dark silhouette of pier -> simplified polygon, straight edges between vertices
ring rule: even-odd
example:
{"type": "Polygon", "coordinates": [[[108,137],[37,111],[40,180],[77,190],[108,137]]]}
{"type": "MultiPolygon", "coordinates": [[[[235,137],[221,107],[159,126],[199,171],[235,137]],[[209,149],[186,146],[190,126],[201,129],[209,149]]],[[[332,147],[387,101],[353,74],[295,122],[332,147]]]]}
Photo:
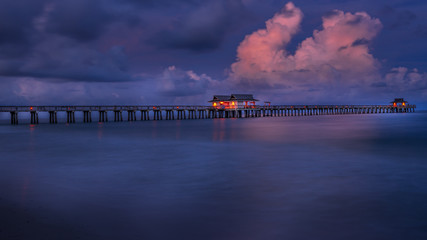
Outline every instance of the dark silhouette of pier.
{"type": "Polygon", "coordinates": [[[30,113],[30,124],[39,124],[39,113],[44,112],[49,113],[49,123],[54,124],[58,123],[58,112],[66,112],[66,123],[76,123],[75,112],[83,112],[83,122],[87,123],[92,122],[93,114],[98,122],[106,122],[111,121],[118,122],[126,120],[129,121],[168,120],[201,119],[228,118],[272,117],[299,116],[326,115],[351,114],[369,114],[392,113],[407,113],[415,111],[416,105],[397,105],[390,105],[283,105],[261,106],[252,106],[237,108],[217,108],[210,106],[0,106],[0,112],[9,112],[11,117],[11,124],[15,125],[19,123],[19,113],[30,113]],[[110,120],[108,116],[109,111],[113,113],[114,117],[110,120]],[[123,117],[124,113],[128,116],[123,117]]]}

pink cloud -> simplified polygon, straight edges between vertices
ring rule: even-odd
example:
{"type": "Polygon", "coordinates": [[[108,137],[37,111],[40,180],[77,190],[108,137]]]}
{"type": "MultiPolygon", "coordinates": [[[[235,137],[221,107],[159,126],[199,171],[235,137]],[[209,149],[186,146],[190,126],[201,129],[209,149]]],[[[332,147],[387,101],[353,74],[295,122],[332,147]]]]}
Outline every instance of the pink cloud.
{"type": "Polygon", "coordinates": [[[311,88],[317,85],[336,83],[344,80],[348,83],[355,84],[366,81],[370,81],[378,76],[379,62],[370,54],[368,46],[369,42],[376,37],[382,27],[381,22],[377,19],[370,17],[366,12],[348,13],[336,10],[323,19],[322,29],[313,31],[313,36],[302,41],[294,54],[290,54],[284,49],[298,31],[303,15],[300,9],[292,3],[287,3],[282,11],[266,22],[266,27],[246,36],[237,49],[237,61],[231,65],[230,79],[236,84],[243,87],[287,88],[304,89],[309,83],[311,88]]]}
{"type": "Polygon", "coordinates": [[[295,7],[294,3],[289,3],[279,12],[266,22],[266,27],[246,36],[237,49],[237,62],[233,63],[231,67],[231,73],[232,79],[248,85],[272,84],[276,79],[277,71],[284,72],[289,71],[293,69],[292,63],[288,63],[287,53],[284,47],[289,43],[291,39],[298,31],[303,15],[300,9],[295,7]]]}
{"type": "MultiPolygon", "coordinates": [[[[360,80],[360,74],[368,77],[377,72],[379,65],[377,61],[369,52],[368,44],[379,32],[382,26],[379,20],[371,17],[362,11],[354,14],[336,10],[333,15],[323,18],[323,29],[319,31],[315,30],[312,37],[308,38],[301,43],[294,56],[289,57],[294,59],[296,70],[307,70],[317,73],[322,73],[326,69],[330,72],[338,72],[343,77],[350,80],[354,80],[355,75],[360,80]]],[[[326,74],[326,78],[319,79],[325,81],[331,78],[330,74],[326,74]]]]}

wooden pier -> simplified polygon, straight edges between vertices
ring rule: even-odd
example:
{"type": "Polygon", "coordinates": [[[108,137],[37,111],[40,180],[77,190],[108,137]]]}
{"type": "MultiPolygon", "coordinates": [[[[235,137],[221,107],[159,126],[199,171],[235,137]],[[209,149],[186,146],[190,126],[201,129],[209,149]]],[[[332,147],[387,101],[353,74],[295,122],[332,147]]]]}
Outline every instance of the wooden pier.
{"type": "Polygon", "coordinates": [[[130,121],[135,121],[138,119],[142,121],[155,120],[173,120],[196,119],[235,118],[270,117],[301,116],[324,115],[353,114],[369,114],[392,113],[409,113],[415,111],[416,105],[406,105],[402,106],[386,105],[285,105],[263,106],[254,106],[235,108],[217,108],[210,106],[0,106],[0,112],[9,112],[12,126],[19,124],[19,113],[30,113],[30,124],[39,124],[39,113],[48,113],[49,117],[49,124],[58,124],[58,112],[66,113],[66,123],[71,124],[76,122],[76,112],[83,112],[83,122],[88,123],[92,122],[92,116],[96,112],[98,122],[109,122],[108,113],[111,112],[115,117],[109,120],[117,122],[124,121],[123,112],[127,112],[125,120],[130,121]]]}

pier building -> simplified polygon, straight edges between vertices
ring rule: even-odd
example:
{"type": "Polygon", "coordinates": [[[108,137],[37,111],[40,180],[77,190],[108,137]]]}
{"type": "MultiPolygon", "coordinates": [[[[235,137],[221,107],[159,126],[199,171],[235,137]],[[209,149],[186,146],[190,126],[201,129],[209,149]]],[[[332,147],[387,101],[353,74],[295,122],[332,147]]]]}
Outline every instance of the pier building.
{"type": "Polygon", "coordinates": [[[406,101],[402,98],[395,98],[393,102],[391,102],[393,105],[393,107],[400,107],[404,106],[402,107],[406,106],[407,102],[408,101],[406,101]]]}
{"type": "Polygon", "coordinates": [[[255,108],[256,106],[256,102],[260,100],[255,99],[252,94],[232,94],[230,95],[214,95],[212,100],[208,102],[212,103],[212,107],[219,109],[231,109],[250,108],[255,108]]]}

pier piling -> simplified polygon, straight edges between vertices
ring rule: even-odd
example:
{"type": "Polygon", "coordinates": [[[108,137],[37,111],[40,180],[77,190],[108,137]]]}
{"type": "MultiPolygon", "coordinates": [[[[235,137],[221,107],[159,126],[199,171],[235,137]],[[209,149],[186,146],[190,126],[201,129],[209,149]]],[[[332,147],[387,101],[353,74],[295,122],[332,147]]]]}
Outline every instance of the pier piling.
{"type": "Polygon", "coordinates": [[[18,112],[14,111],[12,112],[10,112],[11,118],[11,124],[14,125],[18,125],[18,112]]]}
{"type": "Polygon", "coordinates": [[[30,114],[30,119],[31,117],[30,123],[33,124],[37,124],[39,123],[38,112],[34,111],[31,111],[30,114]]]}

